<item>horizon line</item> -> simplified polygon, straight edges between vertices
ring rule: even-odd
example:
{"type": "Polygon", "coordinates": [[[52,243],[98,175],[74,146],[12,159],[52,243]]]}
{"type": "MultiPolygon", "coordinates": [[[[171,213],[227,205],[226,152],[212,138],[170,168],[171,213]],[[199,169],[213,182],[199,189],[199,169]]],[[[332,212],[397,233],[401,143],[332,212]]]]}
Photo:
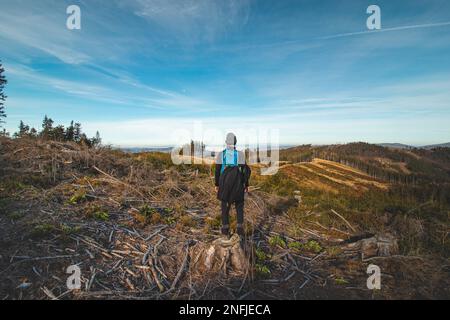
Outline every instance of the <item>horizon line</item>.
{"type": "MultiPolygon", "coordinates": [[[[354,141],[346,142],[322,143],[298,143],[280,144],[279,149],[291,148],[292,147],[305,146],[309,145],[315,147],[326,146],[341,145],[345,145],[359,143],[365,143],[369,144],[389,147],[389,145],[399,145],[407,147],[416,148],[420,148],[433,146],[437,146],[446,144],[450,144],[450,141],[446,142],[442,142],[426,144],[413,144],[394,142],[376,142],[358,141],[354,141]]],[[[113,148],[122,150],[127,149],[172,149],[178,146],[173,145],[155,145],[135,146],[131,146],[112,144],[105,144],[105,146],[109,146],[113,148]]],[[[211,145],[208,147],[223,147],[224,144],[220,145],[211,145]]],[[[247,144],[245,147],[249,147],[247,144]]],[[[239,147],[239,145],[236,146],[239,147]]]]}

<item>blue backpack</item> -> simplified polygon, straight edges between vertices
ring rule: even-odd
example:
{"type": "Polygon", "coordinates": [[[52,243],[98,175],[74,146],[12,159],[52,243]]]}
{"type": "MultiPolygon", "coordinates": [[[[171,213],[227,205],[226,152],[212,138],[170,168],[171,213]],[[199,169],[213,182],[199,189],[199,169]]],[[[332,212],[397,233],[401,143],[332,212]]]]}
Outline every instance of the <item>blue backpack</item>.
{"type": "Polygon", "coordinates": [[[233,150],[234,152],[234,157],[233,162],[232,164],[228,163],[227,162],[227,151],[226,148],[223,152],[223,157],[222,161],[221,174],[224,172],[227,167],[234,167],[238,166],[238,152],[237,150],[233,150]]]}

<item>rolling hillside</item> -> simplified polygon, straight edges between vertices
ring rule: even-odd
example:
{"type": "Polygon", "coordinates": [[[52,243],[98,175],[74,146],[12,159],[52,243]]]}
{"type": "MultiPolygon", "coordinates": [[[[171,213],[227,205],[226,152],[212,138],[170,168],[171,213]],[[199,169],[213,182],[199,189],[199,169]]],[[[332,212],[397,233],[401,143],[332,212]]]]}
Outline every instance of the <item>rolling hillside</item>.
{"type": "Polygon", "coordinates": [[[335,193],[338,193],[344,189],[352,189],[357,192],[362,192],[367,191],[373,187],[384,190],[388,189],[388,183],[376,179],[361,171],[346,165],[331,161],[315,158],[310,162],[291,164],[287,164],[281,167],[281,171],[287,174],[290,179],[298,182],[300,186],[307,185],[322,190],[329,190],[335,193]]]}

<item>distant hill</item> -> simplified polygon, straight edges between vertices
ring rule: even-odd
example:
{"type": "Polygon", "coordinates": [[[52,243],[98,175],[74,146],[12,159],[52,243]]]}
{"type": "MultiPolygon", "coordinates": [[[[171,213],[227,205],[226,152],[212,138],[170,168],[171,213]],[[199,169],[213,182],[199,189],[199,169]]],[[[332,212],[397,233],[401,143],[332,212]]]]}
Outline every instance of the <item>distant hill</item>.
{"type": "Polygon", "coordinates": [[[128,148],[121,148],[119,149],[125,152],[132,153],[151,152],[158,152],[169,153],[171,152],[173,148],[171,147],[132,147],[128,148]]]}
{"type": "Polygon", "coordinates": [[[420,148],[424,149],[431,150],[429,149],[440,148],[450,148],[450,142],[448,143],[439,144],[423,146],[420,148]]]}
{"type": "Polygon", "coordinates": [[[444,148],[441,149],[437,148],[432,149],[420,148],[395,148],[365,143],[351,143],[343,145],[317,146],[301,146],[280,151],[280,160],[293,163],[300,162],[310,162],[315,158],[333,161],[350,166],[362,171],[371,176],[380,179],[391,182],[410,184],[438,182],[447,183],[450,179],[450,149],[444,148]]]}
{"type": "Polygon", "coordinates": [[[377,145],[390,148],[401,149],[412,149],[416,147],[404,144],[398,143],[382,143],[377,145]]]}
{"type": "Polygon", "coordinates": [[[400,149],[412,149],[416,148],[419,149],[423,149],[430,150],[436,148],[450,148],[450,142],[448,143],[436,144],[432,145],[418,146],[414,146],[398,143],[383,143],[377,144],[377,145],[389,148],[400,149]]]}

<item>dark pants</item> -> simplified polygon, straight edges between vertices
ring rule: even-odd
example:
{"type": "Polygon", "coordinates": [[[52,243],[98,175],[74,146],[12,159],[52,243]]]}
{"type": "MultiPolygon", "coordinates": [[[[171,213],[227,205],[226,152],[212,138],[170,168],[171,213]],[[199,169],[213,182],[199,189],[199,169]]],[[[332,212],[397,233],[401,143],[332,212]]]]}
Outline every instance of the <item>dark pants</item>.
{"type": "MultiPolygon", "coordinates": [[[[222,201],[221,205],[222,217],[222,234],[227,235],[228,235],[230,226],[229,217],[230,211],[233,204],[228,204],[226,201],[222,201]]],[[[236,209],[237,215],[237,232],[239,235],[243,235],[244,213],[244,201],[240,201],[242,202],[235,202],[234,204],[236,209]]]]}

